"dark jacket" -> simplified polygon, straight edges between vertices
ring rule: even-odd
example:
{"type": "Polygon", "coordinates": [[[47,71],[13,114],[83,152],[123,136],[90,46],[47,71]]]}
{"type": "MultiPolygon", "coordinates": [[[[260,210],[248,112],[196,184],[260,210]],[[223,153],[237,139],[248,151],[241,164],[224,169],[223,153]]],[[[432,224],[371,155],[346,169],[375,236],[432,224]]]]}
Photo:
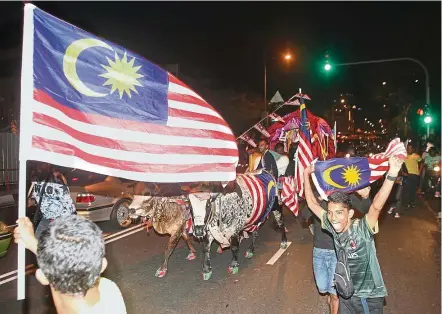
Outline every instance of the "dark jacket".
{"type": "MultiPolygon", "coordinates": [[[[278,178],[278,170],[277,165],[275,159],[270,151],[266,151],[266,152],[262,158],[264,161],[264,169],[271,173],[275,178],[278,178]]],[[[263,168],[263,164],[262,160],[261,160],[257,168],[257,169],[261,169],[263,168]]]]}

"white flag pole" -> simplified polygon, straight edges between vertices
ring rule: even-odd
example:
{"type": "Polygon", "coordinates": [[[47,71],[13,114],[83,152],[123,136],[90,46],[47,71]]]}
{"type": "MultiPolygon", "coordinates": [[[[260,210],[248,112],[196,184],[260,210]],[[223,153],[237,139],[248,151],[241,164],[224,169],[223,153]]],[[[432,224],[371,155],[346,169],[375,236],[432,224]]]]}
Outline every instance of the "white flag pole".
{"type": "MultiPolygon", "coordinates": [[[[19,163],[19,182],[18,217],[22,218],[26,216],[26,163],[29,158],[29,151],[31,147],[32,134],[30,129],[32,121],[33,78],[33,34],[34,30],[33,15],[34,5],[26,3],[24,9],[23,43],[22,50],[21,88],[20,121],[20,127],[19,138],[20,142],[19,163]]],[[[17,300],[23,300],[25,297],[25,248],[23,244],[18,243],[17,270],[17,300]]]]}

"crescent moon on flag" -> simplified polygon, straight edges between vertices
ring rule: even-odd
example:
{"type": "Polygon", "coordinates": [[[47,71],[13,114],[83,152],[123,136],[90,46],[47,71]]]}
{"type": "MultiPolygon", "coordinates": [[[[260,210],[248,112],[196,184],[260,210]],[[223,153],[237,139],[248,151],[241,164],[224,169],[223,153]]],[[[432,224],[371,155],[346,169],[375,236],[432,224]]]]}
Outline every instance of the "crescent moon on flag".
{"type": "Polygon", "coordinates": [[[102,97],[107,96],[107,94],[101,93],[96,92],[88,88],[80,79],[77,72],[76,65],[77,60],[80,54],[85,50],[89,48],[96,47],[100,47],[108,49],[113,51],[113,48],[111,46],[100,40],[92,38],[83,38],[75,41],[67,47],[64,55],[63,62],[63,71],[67,79],[72,86],[79,92],[84,95],[91,97],[102,97]]]}
{"type": "Polygon", "coordinates": [[[340,185],[332,180],[331,177],[331,171],[335,170],[336,169],[344,167],[344,165],[336,165],[326,169],[323,173],[323,177],[325,182],[330,185],[337,188],[342,189],[346,188],[345,187],[345,186],[340,185]]]}
{"type": "Polygon", "coordinates": [[[271,189],[275,186],[274,181],[270,181],[269,185],[268,186],[268,192],[267,190],[268,195],[270,195],[271,189]]]}

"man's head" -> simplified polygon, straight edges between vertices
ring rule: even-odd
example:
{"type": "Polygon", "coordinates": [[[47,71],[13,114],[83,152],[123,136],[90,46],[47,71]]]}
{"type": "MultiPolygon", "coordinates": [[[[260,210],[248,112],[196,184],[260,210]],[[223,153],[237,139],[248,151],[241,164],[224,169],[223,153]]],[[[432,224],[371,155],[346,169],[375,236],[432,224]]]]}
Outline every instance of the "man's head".
{"type": "Polygon", "coordinates": [[[433,147],[431,147],[428,151],[428,152],[431,157],[435,157],[437,154],[437,152],[435,148],[433,147]]]}
{"type": "Polygon", "coordinates": [[[282,143],[277,143],[275,146],[275,151],[279,154],[281,155],[285,154],[284,148],[284,144],[282,143]]]}
{"type": "Polygon", "coordinates": [[[414,149],[412,145],[410,144],[408,145],[407,146],[407,154],[410,155],[414,153],[414,149]]]}
{"type": "Polygon", "coordinates": [[[336,192],[328,196],[327,215],[330,222],[337,233],[345,232],[351,224],[351,220],[354,214],[354,210],[352,208],[351,198],[348,194],[341,192],[336,192]]]}
{"type": "Polygon", "coordinates": [[[100,275],[107,266],[107,262],[104,257],[105,253],[105,245],[101,230],[92,222],[76,215],[69,215],[58,218],[51,223],[49,228],[43,232],[39,238],[37,252],[37,259],[40,269],[37,270],[36,277],[43,285],[50,285],[53,290],[65,295],[79,295],[83,296],[93,287],[97,284],[100,275]]]}
{"type": "Polygon", "coordinates": [[[258,147],[260,152],[263,153],[268,150],[268,144],[266,140],[265,139],[261,139],[259,142],[258,147]]]}

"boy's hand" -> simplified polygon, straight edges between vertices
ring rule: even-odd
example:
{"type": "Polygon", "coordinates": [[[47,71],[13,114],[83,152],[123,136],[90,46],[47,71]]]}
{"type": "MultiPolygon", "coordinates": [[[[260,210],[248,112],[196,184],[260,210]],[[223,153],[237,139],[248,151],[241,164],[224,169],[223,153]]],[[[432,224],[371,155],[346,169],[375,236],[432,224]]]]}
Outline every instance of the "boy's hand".
{"type": "Polygon", "coordinates": [[[361,197],[365,199],[369,198],[371,188],[372,187],[368,186],[364,188],[356,191],[356,193],[360,195],[361,197]]]}
{"type": "Polygon", "coordinates": [[[25,218],[19,218],[17,221],[18,225],[19,226],[14,229],[14,240],[15,244],[20,242],[24,244],[25,248],[26,248],[35,253],[36,253],[37,247],[37,240],[34,234],[34,230],[33,225],[32,223],[28,217],[23,217],[25,218]]]}
{"type": "Polygon", "coordinates": [[[389,168],[388,173],[393,176],[397,176],[401,168],[404,161],[404,160],[401,159],[395,156],[393,156],[389,158],[389,168]]]}
{"type": "Polygon", "coordinates": [[[311,166],[306,167],[304,171],[305,174],[309,175],[314,172],[314,165],[309,165],[311,166]]]}

